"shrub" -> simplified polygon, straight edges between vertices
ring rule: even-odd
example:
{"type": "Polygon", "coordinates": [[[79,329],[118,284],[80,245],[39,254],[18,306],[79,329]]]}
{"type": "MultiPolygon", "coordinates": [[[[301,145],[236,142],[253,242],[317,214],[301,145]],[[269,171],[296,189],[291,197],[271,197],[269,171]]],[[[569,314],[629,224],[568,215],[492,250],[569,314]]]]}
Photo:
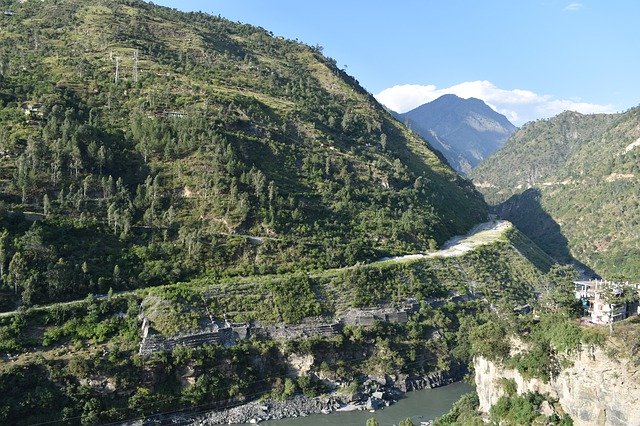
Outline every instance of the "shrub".
{"type": "Polygon", "coordinates": [[[490,412],[491,420],[497,424],[518,426],[521,425],[528,425],[533,424],[534,420],[540,415],[538,410],[544,399],[540,394],[534,393],[528,393],[521,396],[515,396],[511,397],[505,396],[501,397],[491,409],[490,412]]]}

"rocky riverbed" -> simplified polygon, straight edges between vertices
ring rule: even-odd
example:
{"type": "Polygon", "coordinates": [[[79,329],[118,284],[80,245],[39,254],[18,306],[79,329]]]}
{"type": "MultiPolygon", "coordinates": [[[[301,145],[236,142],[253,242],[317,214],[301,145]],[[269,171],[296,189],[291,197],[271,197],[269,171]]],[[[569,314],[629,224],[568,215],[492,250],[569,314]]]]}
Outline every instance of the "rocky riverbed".
{"type": "Polygon", "coordinates": [[[456,366],[449,371],[416,377],[402,376],[370,377],[365,380],[361,387],[362,391],[350,394],[335,392],[331,394],[312,398],[300,395],[281,401],[271,399],[251,402],[234,407],[195,415],[183,414],[180,418],[162,419],[161,423],[206,425],[256,423],[264,421],[307,416],[311,414],[323,413],[327,414],[335,411],[362,410],[376,410],[392,404],[404,396],[404,392],[434,388],[447,385],[462,379],[467,370],[465,366],[456,366]]]}
{"type": "Polygon", "coordinates": [[[316,413],[328,413],[339,409],[347,404],[344,397],[336,395],[331,395],[314,398],[309,398],[302,396],[296,396],[284,401],[269,400],[252,402],[236,407],[220,411],[212,412],[207,413],[193,420],[195,425],[235,424],[240,423],[257,423],[266,420],[270,420],[305,416],[316,413]]]}

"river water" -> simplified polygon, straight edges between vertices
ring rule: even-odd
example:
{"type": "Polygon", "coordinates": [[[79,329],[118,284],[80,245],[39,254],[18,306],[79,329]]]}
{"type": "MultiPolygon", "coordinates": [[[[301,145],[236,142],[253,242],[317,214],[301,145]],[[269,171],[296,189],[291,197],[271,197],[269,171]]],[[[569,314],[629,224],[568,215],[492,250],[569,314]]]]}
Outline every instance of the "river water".
{"type": "Polygon", "coordinates": [[[367,419],[376,418],[381,426],[389,426],[396,425],[402,420],[408,417],[412,418],[414,424],[419,426],[421,421],[432,420],[448,412],[453,404],[464,394],[475,390],[472,386],[461,381],[450,385],[438,388],[412,392],[408,392],[405,398],[390,406],[372,413],[367,411],[335,412],[327,415],[317,414],[299,418],[269,421],[259,423],[265,426],[320,426],[329,425],[352,426],[365,426],[367,419]]]}

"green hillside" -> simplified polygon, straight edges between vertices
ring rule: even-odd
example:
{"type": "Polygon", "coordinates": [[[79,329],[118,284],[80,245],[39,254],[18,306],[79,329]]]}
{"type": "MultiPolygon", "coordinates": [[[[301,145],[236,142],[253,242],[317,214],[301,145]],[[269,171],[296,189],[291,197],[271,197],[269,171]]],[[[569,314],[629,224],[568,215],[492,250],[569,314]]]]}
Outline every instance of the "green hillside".
{"type": "Polygon", "coordinates": [[[489,202],[495,205],[501,216],[513,222],[542,248],[558,259],[565,261],[573,257],[605,277],[619,276],[634,280],[640,279],[640,224],[637,213],[640,205],[640,109],[635,108],[621,114],[601,115],[585,115],[567,112],[550,119],[530,123],[514,134],[505,147],[483,163],[472,173],[472,177],[489,202]]]}
{"type": "Polygon", "coordinates": [[[0,315],[0,353],[11,353],[11,361],[0,362],[0,423],[31,424],[45,421],[93,424],[147,417],[159,412],[170,413],[182,408],[203,411],[262,397],[279,399],[290,397],[294,392],[312,396],[339,388],[343,394],[363,389],[362,382],[366,377],[419,377],[447,372],[453,367],[471,362],[471,337],[476,326],[495,319],[497,308],[507,323],[514,321],[513,307],[534,302],[533,288],[541,289],[545,279],[541,271],[521,253],[537,250],[514,229],[510,229],[460,257],[429,258],[399,262],[388,261],[308,275],[295,273],[276,276],[232,277],[218,280],[210,277],[98,299],[91,297],[78,303],[26,310],[12,315],[0,315]],[[255,336],[231,346],[204,344],[196,348],[184,346],[146,356],[139,355],[141,306],[157,332],[167,336],[197,331],[199,320],[210,315],[220,318],[226,312],[230,321],[260,320],[263,324],[286,324],[312,320],[330,322],[352,308],[398,307],[409,298],[418,298],[420,307],[402,323],[377,321],[369,325],[346,325],[333,335],[285,339],[266,339],[255,336]],[[289,359],[303,357],[311,360],[310,370],[296,378],[291,373],[289,359]]]}
{"type": "Polygon", "coordinates": [[[391,254],[428,251],[486,218],[486,206],[472,185],[449,169],[423,142],[392,118],[358,83],[316,48],[278,37],[265,30],[200,13],[184,13],[133,0],[1,1],[0,8],[14,13],[0,15],[0,271],[4,288],[3,309],[12,309],[18,300],[25,305],[80,298],[87,294],[159,285],[196,277],[204,272],[216,276],[262,274],[345,266],[391,254]]]}

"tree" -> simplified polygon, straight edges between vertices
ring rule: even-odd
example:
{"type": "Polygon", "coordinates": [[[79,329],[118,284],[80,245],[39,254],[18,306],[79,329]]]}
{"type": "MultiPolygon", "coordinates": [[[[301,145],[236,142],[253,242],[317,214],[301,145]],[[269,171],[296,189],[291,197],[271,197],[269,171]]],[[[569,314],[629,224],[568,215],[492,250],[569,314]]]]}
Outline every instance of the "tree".
{"type": "Polygon", "coordinates": [[[296,389],[296,385],[294,381],[290,378],[286,378],[284,384],[284,388],[283,395],[285,399],[294,395],[296,389]]]}
{"type": "Polygon", "coordinates": [[[83,187],[82,192],[84,198],[88,197],[92,184],[92,180],[91,175],[87,175],[84,179],[83,182],[83,187]]]}
{"type": "Polygon", "coordinates": [[[86,425],[94,424],[98,423],[99,418],[102,411],[103,411],[100,402],[97,398],[92,398],[85,402],[82,411],[81,420],[81,424],[86,425]]]}
{"type": "Polygon", "coordinates": [[[104,145],[101,145],[97,153],[97,157],[99,169],[99,173],[101,176],[104,167],[106,163],[107,157],[106,151],[104,145]]]}
{"type": "Polygon", "coordinates": [[[399,426],[414,426],[414,424],[411,418],[407,418],[401,421],[400,420],[399,426]]]}
{"type": "Polygon", "coordinates": [[[70,166],[74,171],[74,175],[77,179],[79,173],[83,166],[82,157],[81,151],[77,143],[73,143],[71,150],[71,157],[70,166]]]}
{"type": "Polygon", "coordinates": [[[579,312],[579,304],[575,294],[575,286],[574,281],[577,277],[577,272],[571,265],[554,265],[544,277],[544,293],[542,297],[543,307],[554,313],[563,312],[575,317],[579,312]]]}
{"type": "Polygon", "coordinates": [[[8,232],[7,230],[3,230],[3,231],[0,235],[0,280],[4,279],[5,269],[5,265],[7,260],[8,254],[7,250],[8,232]]]}
{"type": "Polygon", "coordinates": [[[27,265],[25,260],[20,252],[16,252],[13,256],[11,261],[9,265],[9,273],[10,281],[13,285],[14,289],[14,292],[17,296],[18,290],[18,286],[22,284],[25,278],[27,270],[27,265]]]}
{"type": "Polygon", "coordinates": [[[491,360],[501,360],[508,356],[510,348],[509,343],[506,341],[507,331],[498,321],[491,321],[474,328],[471,333],[471,341],[472,351],[475,355],[479,355],[487,358],[491,360]]]}
{"type": "Polygon", "coordinates": [[[380,423],[376,420],[378,419],[373,418],[369,418],[366,422],[366,426],[380,426],[380,423]]]}
{"type": "Polygon", "coordinates": [[[383,133],[381,136],[380,141],[381,147],[383,151],[387,149],[388,144],[388,140],[387,135],[383,133]]]}
{"type": "Polygon", "coordinates": [[[43,209],[45,216],[49,216],[51,212],[51,204],[49,198],[47,194],[46,193],[43,197],[43,209]]]}
{"type": "Polygon", "coordinates": [[[118,265],[117,264],[114,266],[113,275],[113,283],[115,287],[117,287],[120,281],[121,275],[120,269],[118,265]]]}
{"type": "Polygon", "coordinates": [[[264,187],[266,183],[266,178],[264,174],[259,169],[252,168],[250,172],[253,186],[255,191],[256,198],[260,199],[262,194],[264,190],[264,187]]]}

